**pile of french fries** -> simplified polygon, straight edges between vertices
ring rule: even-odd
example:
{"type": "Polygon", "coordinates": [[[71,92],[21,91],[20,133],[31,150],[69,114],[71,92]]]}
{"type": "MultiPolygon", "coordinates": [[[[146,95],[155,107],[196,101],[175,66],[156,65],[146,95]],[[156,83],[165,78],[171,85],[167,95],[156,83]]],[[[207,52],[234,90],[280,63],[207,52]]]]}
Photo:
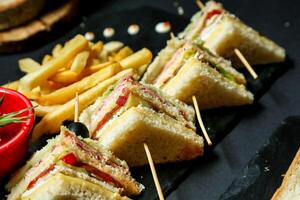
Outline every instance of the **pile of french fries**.
{"type": "Polygon", "coordinates": [[[135,52],[129,47],[120,42],[116,41],[110,42],[105,44],[101,41],[94,43],[87,41],[83,35],[78,35],[63,44],[65,45],[57,44],[52,50],[51,55],[45,55],[42,60],[41,64],[30,58],[26,58],[19,60],[19,69],[27,74],[19,80],[3,85],[6,87],[17,90],[22,93],[30,99],[35,107],[35,112],[37,116],[42,117],[41,121],[35,126],[32,135],[34,141],[44,134],[58,133],[63,120],[73,120],[76,93],[79,93],[79,112],[95,101],[97,97],[102,95],[109,87],[123,77],[130,74],[137,76],[141,76],[152,59],[152,52],[145,48],[135,52]]]}

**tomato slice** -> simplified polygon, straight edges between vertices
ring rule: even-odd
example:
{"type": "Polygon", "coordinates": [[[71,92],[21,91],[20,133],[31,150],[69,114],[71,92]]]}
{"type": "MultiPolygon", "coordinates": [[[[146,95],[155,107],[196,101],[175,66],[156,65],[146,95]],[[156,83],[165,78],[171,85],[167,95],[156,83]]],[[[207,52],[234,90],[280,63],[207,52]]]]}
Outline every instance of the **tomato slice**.
{"type": "Polygon", "coordinates": [[[124,88],[122,92],[124,93],[120,96],[118,98],[116,102],[116,104],[114,108],[109,112],[105,114],[101,121],[98,123],[97,128],[95,132],[96,132],[101,129],[114,113],[120,108],[126,104],[124,103],[126,103],[129,96],[129,90],[126,88],[124,88]]]}
{"type": "Polygon", "coordinates": [[[84,163],[81,163],[76,166],[81,167],[83,168],[90,173],[94,174],[97,177],[101,180],[105,182],[110,183],[119,188],[122,188],[123,187],[121,183],[120,183],[116,180],[110,175],[106,173],[101,171],[94,167],[84,163]]]}
{"type": "Polygon", "coordinates": [[[222,11],[218,9],[213,9],[213,10],[207,13],[205,21],[206,22],[210,19],[215,15],[218,15],[222,13],[222,11]]]}
{"type": "Polygon", "coordinates": [[[77,164],[77,160],[76,156],[72,153],[70,153],[66,155],[61,158],[62,161],[70,165],[74,165],[73,166],[77,164]]]}
{"type": "Polygon", "coordinates": [[[49,165],[51,166],[47,168],[43,171],[30,182],[27,187],[27,190],[31,188],[35,185],[38,180],[46,175],[53,169],[54,169],[54,165],[56,164],[51,164],[53,165],[49,165]]]}
{"type": "MultiPolygon", "coordinates": [[[[62,157],[61,160],[70,165],[77,167],[83,168],[88,172],[93,174],[99,178],[99,179],[105,181],[103,182],[111,183],[120,188],[123,186],[110,175],[106,173],[101,171],[94,167],[88,164],[78,162],[78,161],[74,153],[69,153],[62,157]]],[[[39,176],[38,178],[40,178],[39,176]]]]}

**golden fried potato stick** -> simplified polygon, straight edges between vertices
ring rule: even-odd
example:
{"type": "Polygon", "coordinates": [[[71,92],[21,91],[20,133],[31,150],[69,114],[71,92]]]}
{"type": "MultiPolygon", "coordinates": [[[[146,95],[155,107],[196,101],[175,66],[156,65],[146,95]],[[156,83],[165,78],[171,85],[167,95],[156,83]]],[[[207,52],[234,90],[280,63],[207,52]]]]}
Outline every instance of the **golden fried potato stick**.
{"type": "Polygon", "coordinates": [[[30,91],[22,91],[19,87],[17,91],[21,93],[29,99],[32,100],[38,99],[39,98],[41,94],[40,95],[40,91],[39,87],[37,87],[35,88],[30,91]]]}
{"type": "Polygon", "coordinates": [[[52,56],[47,54],[43,57],[42,61],[42,65],[44,65],[49,62],[52,58],[52,56]]]}
{"type": "Polygon", "coordinates": [[[126,46],[124,47],[120,50],[118,52],[114,57],[114,60],[118,62],[131,55],[134,53],[132,49],[130,47],[126,46]]]}
{"type": "Polygon", "coordinates": [[[144,74],[148,66],[148,64],[146,64],[141,66],[137,69],[137,73],[138,73],[140,77],[144,74]]]}
{"type": "Polygon", "coordinates": [[[52,81],[48,80],[47,82],[42,85],[37,87],[32,90],[33,91],[39,92],[39,96],[37,97],[40,97],[42,95],[46,95],[53,92],[54,91],[66,86],[66,84],[60,83],[59,83],[52,81]],[[37,89],[39,90],[36,90],[37,89]]]}
{"type": "Polygon", "coordinates": [[[54,48],[52,50],[52,56],[54,57],[58,57],[60,53],[63,48],[64,47],[60,44],[56,44],[54,48]]]}
{"type": "Polygon", "coordinates": [[[29,92],[23,91],[19,88],[18,87],[18,92],[22,93],[24,95],[29,99],[31,100],[35,100],[39,98],[40,98],[41,95],[45,95],[50,93],[66,85],[61,84],[57,83],[55,83],[51,81],[48,81],[41,85],[34,88],[30,91],[29,92]]]}
{"type": "Polygon", "coordinates": [[[67,43],[63,49],[58,57],[52,59],[38,70],[32,73],[26,75],[22,78],[20,80],[20,88],[24,91],[29,91],[35,87],[40,85],[45,82],[48,78],[52,76],[61,68],[62,68],[81,51],[88,47],[88,41],[81,35],[77,35],[67,43]]]}
{"type": "Polygon", "coordinates": [[[97,65],[101,63],[100,59],[96,58],[93,58],[90,62],[90,64],[89,62],[87,66],[92,66],[97,65]]]}
{"type": "Polygon", "coordinates": [[[148,64],[151,62],[152,58],[152,54],[150,50],[146,48],[144,48],[127,57],[120,61],[121,66],[125,69],[128,68],[137,68],[143,65],[148,64]]]}
{"type": "Polygon", "coordinates": [[[100,63],[101,64],[91,66],[84,69],[81,75],[84,76],[86,76],[94,73],[108,66],[113,64],[115,62],[110,61],[106,61],[108,62],[100,63]]]}
{"type": "Polygon", "coordinates": [[[73,71],[69,70],[66,70],[59,72],[53,76],[48,79],[57,83],[66,84],[70,84],[75,82],[78,81],[79,77],[79,74],[73,71]]]}
{"type": "MultiPolygon", "coordinates": [[[[48,133],[52,134],[59,132],[61,125],[63,121],[68,119],[73,118],[74,112],[75,98],[74,94],[74,98],[61,106],[54,111],[49,113],[43,117],[41,121],[34,127],[32,135],[32,140],[35,141],[43,135],[43,134],[48,133]]],[[[98,84],[92,88],[83,93],[79,95],[79,100],[80,98],[79,104],[80,112],[92,103],[108,89],[111,85],[116,83],[119,80],[125,76],[132,74],[134,75],[134,69],[128,69],[122,71],[110,78],[98,84]]]]}
{"type": "Polygon", "coordinates": [[[101,62],[99,58],[104,46],[103,42],[102,41],[98,41],[98,42],[94,44],[90,44],[89,47],[89,51],[90,53],[89,57],[87,61],[86,67],[92,66],[93,65],[100,64],[101,62]]]}
{"type": "Polygon", "coordinates": [[[112,56],[108,56],[108,61],[112,61],[110,62],[116,61],[114,59],[114,55],[110,55],[112,56]]]}
{"type": "Polygon", "coordinates": [[[1,86],[2,87],[14,90],[17,90],[18,89],[19,81],[20,80],[15,80],[17,81],[10,82],[1,86]]]}
{"type": "Polygon", "coordinates": [[[81,93],[92,87],[105,80],[118,73],[121,69],[120,65],[117,63],[115,63],[87,77],[86,77],[79,81],[67,86],[57,90],[47,95],[43,95],[39,97],[36,101],[42,105],[51,105],[62,104],[68,101],[73,98],[76,94],[77,93],[81,93]]]}
{"type": "Polygon", "coordinates": [[[56,110],[61,106],[63,105],[56,105],[48,106],[44,106],[39,104],[35,101],[31,101],[32,105],[36,108],[34,108],[35,112],[35,115],[39,117],[43,117],[48,114],[55,111],[56,110]]]}
{"type": "Polygon", "coordinates": [[[91,56],[94,58],[98,58],[100,54],[103,49],[104,45],[102,41],[98,41],[98,42],[92,45],[91,50],[91,56]]]}
{"type": "Polygon", "coordinates": [[[50,80],[49,80],[48,79],[47,84],[43,85],[40,89],[41,89],[41,94],[48,94],[48,93],[53,92],[53,91],[61,88],[66,86],[68,84],[55,82],[50,80]],[[49,91],[51,92],[45,93],[44,91],[44,89],[49,91]]]}
{"type": "Polygon", "coordinates": [[[23,58],[18,61],[19,67],[19,69],[23,72],[27,73],[31,73],[38,70],[41,67],[39,63],[34,60],[30,58],[23,58]]]}
{"type": "Polygon", "coordinates": [[[124,46],[124,44],[122,42],[118,41],[111,41],[109,42],[104,44],[102,51],[100,53],[99,57],[100,61],[104,62],[107,61],[108,61],[108,57],[115,53],[116,52],[124,46]]]}
{"type": "Polygon", "coordinates": [[[90,53],[89,51],[83,51],[79,53],[75,56],[75,57],[71,65],[70,70],[77,73],[77,74],[81,73],[84,68],[86,67],[88,59],[89,59],[90,53]]]}

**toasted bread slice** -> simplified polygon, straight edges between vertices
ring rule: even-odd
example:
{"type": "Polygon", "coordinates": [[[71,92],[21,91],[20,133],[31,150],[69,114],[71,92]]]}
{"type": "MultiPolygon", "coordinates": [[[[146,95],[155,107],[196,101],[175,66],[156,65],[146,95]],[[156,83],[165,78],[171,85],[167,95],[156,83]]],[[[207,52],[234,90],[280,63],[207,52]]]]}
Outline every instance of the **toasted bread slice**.
{"type": "Polygon", "coordinates": [[[296,200],[300,199],[300,148],[299,148],[297,153],[286,174],[281,185],[274,194],[272,198],[272,200],[296,200]]]}
{"type": "Polygon", "coordinates": [[[155,111],[146,107],[137,106],[139,107],[132,107],[117,118],[109,122],[102,130],[99,139],[100,144],[112,151],[121,158],[126,160],[129,166],[139,166],[147,164],[147,158],[144,151],[143,143],[147,143],[151,152],[154,163],[165,163],[192,159],[203,154],[203,147],[204,145],[203,138],[190,129],[187,128],[177,121],[165,114],[155,112],[155,111]]]}
{"type": "Polygon", "coordinates": [[[250,27],[244,24],[243,22],[233,15],[227,14],[227,13],[222,15],[221,19],[209,28],[211,29],[210,33],[205,39],[203,45],[215,53],[219,54],[219,55],[231,60],[234,66],[242,66],[240,61],[236,55],[235,56],[234,49],[236,48],[240,50],[250,64],[263,64],[281,62],[285,61],[285,50],[269,39],[261,35],[256,31],[250,27]]]}
{"type": "Polygon", "coordinates": [[[21,199],[28,200],[37,200],[44,199],[42,200],[63,199],[73,199],[88,200],[92,199],[118,200],[126,200],[130,198],[120,196],[120,194],[112,192],[104,188],[99,185],[77,178],[58,173],[49,179],[44,182],[38,187],[34,190],[23,194],[21,199]]]}
{"type": "Polygon", "coordinates": [[[177,75],[166,84],[161,90],[168,95],[190,104],[192,103],[192,97],[194,94],[197,98],[200,109],[206,109],[225,106],[235,106],[247,104],[251,104],[253,101],[253,97],[252,93],[246,90],[244,85],[240,85],[223,77],[223,76],[214,69],[210,67],[205,63],[200,61],[195,58],[192,58],[179,70],[177,75]]]}

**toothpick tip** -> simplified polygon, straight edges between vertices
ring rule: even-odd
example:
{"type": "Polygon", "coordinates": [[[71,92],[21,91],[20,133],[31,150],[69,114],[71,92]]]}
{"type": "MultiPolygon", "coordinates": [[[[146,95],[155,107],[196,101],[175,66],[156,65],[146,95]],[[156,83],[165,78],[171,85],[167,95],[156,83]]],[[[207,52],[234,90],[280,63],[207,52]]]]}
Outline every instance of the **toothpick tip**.
{"type": "Polygon", "coordinates": [[[253,78],[256,79],[258,78],[258,75],[257,74],[247,60],[244,56],[239,49],[235,48],[234,51],[234,52],[240,60],[242,63],[246,68],[253,78]]]}
{"type": "Polygon", "coordinates": [[[78,122],[79,116],[79,99],[78,92],[76,92],[75,100],[75,104],[74,117],[74,122],[78,122]]]}
{"type": "Polygon", "coordinates": [[[198,122],[203,133],[204,137],[206,140],[208,145],[211,146],[212,144],[212,143],[207,132],[201,117],[200,110],[198,105],[197,100],[194,94],[192,97],[192,98],[195,109],[198,122]]]}
{"type": "Polygon", "coordinates": [[[196,3],[198,7],[202,10],[205,9],[205,5],[199,0],[196,0],[196,3]]]}
{"type": "Polygon", "coordinates": [[[143,143],[144,147],[147,157],[150,167],[151,171],[154,181],[158,195],[160,200],[164,200],[163,192],[162,191],[158,178],[155,168],[153,160],[148,146],[145,142],[143,143]]]}

